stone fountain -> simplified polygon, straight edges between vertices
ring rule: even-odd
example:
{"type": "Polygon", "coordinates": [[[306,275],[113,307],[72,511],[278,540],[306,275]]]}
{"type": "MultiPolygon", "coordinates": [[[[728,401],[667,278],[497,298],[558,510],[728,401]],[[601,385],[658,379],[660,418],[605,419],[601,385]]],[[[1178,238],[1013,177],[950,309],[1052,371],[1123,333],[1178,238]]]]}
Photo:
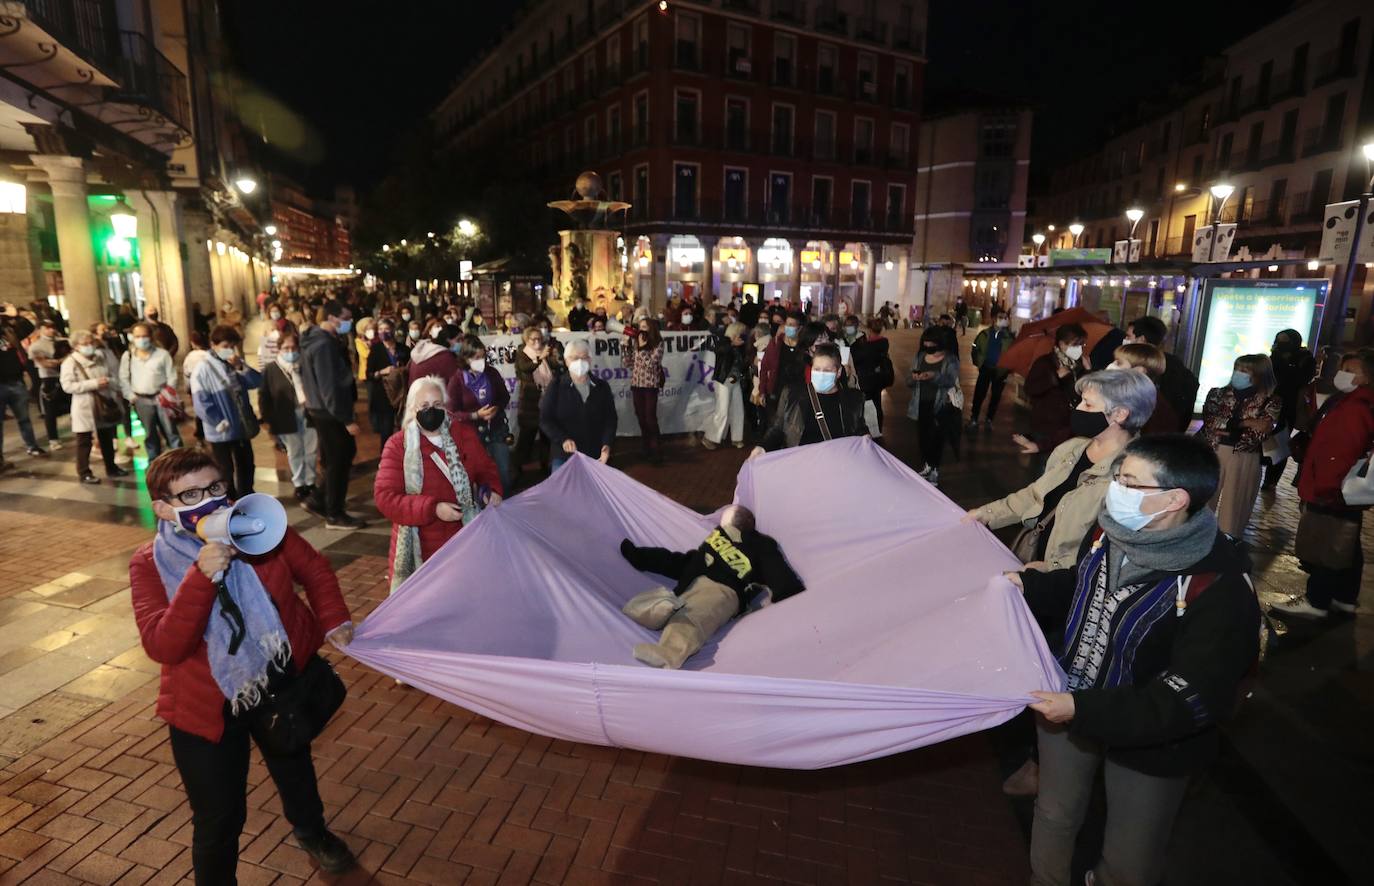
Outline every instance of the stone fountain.
{"type": "Polygon", "coordinates": [[[605,200],[602,180],[596,172],[586,171],[579,175],[575,184],[576,198],[549,202],[547,206],[565,213],[572,225],[559,231],[560,243],[549,248],[554,294],[547,302],[560,324],[565,323],[567,313],[579,296],[585,298],[590,309],[605,306],[612,317],[616,312],[615,301],[633,301],[633,280],[627,269],[623,245],[618,245],[620,232],[610,228],[614,214],[625,213],[632,207],[629,203],[605,200]]]}

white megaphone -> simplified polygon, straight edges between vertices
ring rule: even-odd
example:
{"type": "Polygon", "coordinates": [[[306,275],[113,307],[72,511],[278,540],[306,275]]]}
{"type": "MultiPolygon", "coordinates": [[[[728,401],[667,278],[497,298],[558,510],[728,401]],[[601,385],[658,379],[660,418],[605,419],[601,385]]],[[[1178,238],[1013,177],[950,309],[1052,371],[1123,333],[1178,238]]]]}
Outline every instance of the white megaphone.
{"type": "Polygon", "coordinates": [[[284,537],[287,526],[287,517],[283,506],[277,499],[265,494],[253,493],[200,519],[196,525],[196,533],[204,541],[228,545],[247,555],[265,554],[278,546],[284,537]]]}

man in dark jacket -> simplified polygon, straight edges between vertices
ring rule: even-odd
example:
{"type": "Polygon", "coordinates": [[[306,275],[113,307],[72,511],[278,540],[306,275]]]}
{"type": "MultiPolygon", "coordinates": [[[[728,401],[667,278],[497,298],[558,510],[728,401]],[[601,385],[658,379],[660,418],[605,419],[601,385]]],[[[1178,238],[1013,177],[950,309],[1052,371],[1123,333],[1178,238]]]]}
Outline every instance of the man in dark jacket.
{"type": "Polygon", "coordinates": [[[805,588],[775,540],[756,530],[754,515],[746,508],[735,504],[723,511],[720,523],[694,551],[676,552],[661,548],[640,548],[627,539],[621,542],[621,553],[634,568],[677,580],[674,588],[659,587],[633,597],[621,610],[643,627],[663,631],[657,644],[636,644],[634,654],[638,660],[656,667],[677,669],[733,617],[802,592],[805,588]]]}
{"type": "Polygon", "coordinates": [[[1033,884],[1068,883],[1076,835],[1091,799],[1096,772],[1105,762],[1107,815],[1102,855],[1094,871],[1098,883],[1158,883],[1164,871],[1169,834],[1191,776],[1207,766],[1219,751],[1218,727],[1234,710],[1243,680],[1258,661],[1261,619],[1246,557],[1220,529],[1206,504],[1218,486],[1219,466],[1213,450],[1198,438],[1168,434],[1138,439],[1127,446],[1108,490],[1099,524],[1084,540],[1078,565],[1057,571],[1009,573],[1047,636],[1062,636],[1058,658],[1067,675],[1067,692],[1031,691],[1038,715],[1040,774],[1030,850],[1033,884]]]}
{"type": "Polygon", "coordinates": [[[179,340],[171,326],[160,321],[159,309],[150,305],[145,310],[145,322],[149,325],[152,337],[155,343],[175,358],[179,349],[179,340]]]}
{"type": "MultiPolygon", "coordinates": [[[[1271,360],[1276,382],[1275,395],[1282,401],[1278,423],[1279,433],[1286,436],[1291,433],[1294,426],[1300,393],[1316,377],[1316,361],[1310,350],[1302,346],[1302,334],[1294,329],[1285,329],[1276,334],[1272,347],[1271,360]]],[[[1272,462],[1266,461],[1263,480],[1261,488],[1271,490],[1276,487],[1288,464],[1288,458],[1272,462]]]]}
{"type": "Polygon", "coordinates": [[[568,313],[567,317],[569,330],[575,332],[584,332],[588,330],[588,324],[593,313],[586,308],[585,298],[579,296],[575,301],[575,305],[568,313]]]}
{"type": "Polygon", "coordinates": [[[566,345],[565,356],[567,372],[558,376],[547,388],[540,403],[540,428],[549,440],[554,454],[551,466],[555,471],[577,451],[608,464],[617,426],[617,415],[613,396],[607,383],[591,374],[589,349],[585,340],[576,340],[566,345]]]}
{"type": "Polygon", "coordinates": [[[317,433],[322,462],[325,470],[324,501],[327,528],[345,530],[362,528],[366,523],[345,512],[348,483],[357,448],[355,439],[360,430],[353,411],[357,396],[354,377],[347,355],[346,337],[353,327],[350,308],[332,299],[323,305],[321,323],[304,331],[300,341],[302,383],[306,394],[308,415],[317,433]]]}
{"type": "Polygon", "coordinates": [[[1122,344],[1147,343],[1161,348],[1165,353],[1166,369],[1158,381],[1159,392],[1174,410],[1179,419],[1178,432],[1186,431],[1194,414],[1199,381],[1184,362],[1162,346],[1168,329],[1159,318],[1145,316],[1132,321],[1128,324],[1122,344]]]}
{"type": "Polygon", "coordinates": [[[1010,317],[994,306],[990,310],[990,325],[978,332],[971,349],[971,359],[974,366],[979,368],[968,425],[969,430],[976,429],[979,412],[990,391],[991,395],[985,418],[986,427],[991,429],[1009,371],[997,365],[1001,355],[1010,348],[1015,339],[1009,328],[1010,317]]]}

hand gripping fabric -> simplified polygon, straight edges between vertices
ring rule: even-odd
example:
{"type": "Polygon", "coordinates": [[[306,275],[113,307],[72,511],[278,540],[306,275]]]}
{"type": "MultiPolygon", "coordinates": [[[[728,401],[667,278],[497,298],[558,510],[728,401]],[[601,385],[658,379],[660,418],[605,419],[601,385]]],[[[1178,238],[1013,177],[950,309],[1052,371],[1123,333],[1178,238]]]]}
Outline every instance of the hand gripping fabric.
{"type": "Polygon", "coordinates": [[[679,671],[653,669],[633,660],[633,646],[658,639],[619,611],[630,598],[665,581],[633,569],[618,552],[621,539],[686,551],[697,546],[715,523],[592,459],[577,455],[543,483],[479,515],[364,620],[347,652],[387,675],[503,723],[555,738],[740,764],[801,769],[829,767],[893,754],[1000,724],[1031,702],[1029,690],[1062,690],[1063,676],[1017,589],[1000,574],[1020,564],[982,525],[960,523],[963,511],[868,438],[845,438],[768,454],[748,462],[740,472],[735,500],[756,512],[759,528],[777,538],[808,588],[804,593],[733,621],[679,671]]]}

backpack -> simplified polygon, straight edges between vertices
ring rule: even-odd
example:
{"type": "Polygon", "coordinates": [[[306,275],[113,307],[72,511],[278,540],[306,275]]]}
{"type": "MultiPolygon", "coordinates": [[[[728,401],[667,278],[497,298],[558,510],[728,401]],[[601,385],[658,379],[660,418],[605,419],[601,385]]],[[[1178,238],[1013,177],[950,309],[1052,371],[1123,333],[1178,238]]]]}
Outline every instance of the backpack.
{"type": "Polygon", "coordinates": [[[893,364],[889,356],[883,355],[879,360],[874,369],[874,377],[875,383],[880,390],[884,390],[895,383],[895,372],[893,364]]]}

